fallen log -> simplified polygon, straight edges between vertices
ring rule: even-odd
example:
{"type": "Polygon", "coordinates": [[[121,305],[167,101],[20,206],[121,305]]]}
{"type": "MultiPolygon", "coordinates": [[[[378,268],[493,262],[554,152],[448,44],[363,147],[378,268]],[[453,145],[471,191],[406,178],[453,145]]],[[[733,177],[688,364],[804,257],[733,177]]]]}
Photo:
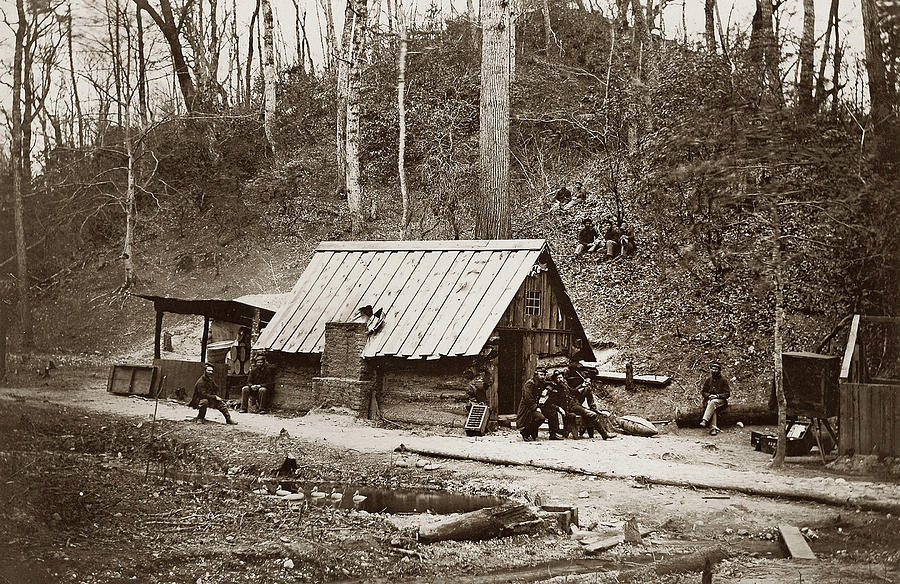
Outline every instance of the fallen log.
{"type": "MultiPolygon", "coordinates": [[[[777,424],[777,413],[771,411],[764,406],[741,404],[731,404],[717,414],[719,427],[734,425],[737,421],[747,425],[772,425],[777,424]]],[[[677,409],[675,420],[679,427],[698,427],[704,412],[703,408],[698,406],[697,408],[684,410],[677,409]]]]}
{"type": "Polygon", "coordinates": [[[658,577],[673,574],[693,572],[701,572],[709,566],[711,572],[712,566],[735,554],[721,545],[717,545],[709,548],[702,549],[692,553],[676,556],[662,560],[652,566],[621,572],[616,579],[623,583],[630,583],[658,581],[658,577]]]}
{"type": "Polygon", "coordinates": [[[430,543],[447,540],[464,541],[474,541],[525,533],[536,533],[556,527],[557,521],[555,514],[545,512],[534,506],[523,504],[506,504],[495,507],[482,509],[443,519],[433,523],[425,524],[419,527],[418,538],[421,543],[430,543]]]}

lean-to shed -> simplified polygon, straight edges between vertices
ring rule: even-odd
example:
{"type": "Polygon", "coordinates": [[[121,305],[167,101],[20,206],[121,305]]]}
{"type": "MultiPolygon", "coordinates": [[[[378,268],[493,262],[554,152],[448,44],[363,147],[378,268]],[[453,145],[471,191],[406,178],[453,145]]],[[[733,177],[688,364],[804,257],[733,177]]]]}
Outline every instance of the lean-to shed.
{"type": "Polygon", "coordinates": [[[379,241],[323,242],[277,313],[253,346],[279,368],[277,400],[301,410],[327,403],[352,408],[364,417],[376,411],[392,419],[432,423],[454,423],[465,414],[468,386],[475,376],[473,370],[490,371],[487,398],[493,416],[515,413],[524,382],[532,373],[538,358],[556,356],[593,360],[592,351],[544,240],[466,240],[458,241],[379,241]],[[363,307],[369,307],[384,320],[375,331],[363,307]]]}

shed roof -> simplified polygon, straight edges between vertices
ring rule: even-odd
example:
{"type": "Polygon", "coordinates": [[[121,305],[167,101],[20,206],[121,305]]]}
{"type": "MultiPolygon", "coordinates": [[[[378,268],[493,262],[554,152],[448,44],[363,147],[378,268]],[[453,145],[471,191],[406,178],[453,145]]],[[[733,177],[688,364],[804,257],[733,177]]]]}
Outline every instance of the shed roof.
{"type": "Polygon", "coordinates": [[[164,296],[145,294],[134,294],[132,295],[153,302],[156,311],[169,313],[205,316],[214,319],[249,326],[253,323],[255,311],[259,309],[260,321],[264,326],[274,315],[276,311],[255,305],[234,300],[218,299],[183,299],[164,296]]]}
{"type": "Polygon", "coordinates": [[[322,353],[326,323],[359,320],[358,307],[368,305],[384,311],[385,325],[368,339],[362,357],[395,356],[413,358],[477,355],[482,348],[547,244],[542,239],[529,240],[401,241],[322,242],[286,302],[257,340],[254,348],[295,353],[322,353]]]}

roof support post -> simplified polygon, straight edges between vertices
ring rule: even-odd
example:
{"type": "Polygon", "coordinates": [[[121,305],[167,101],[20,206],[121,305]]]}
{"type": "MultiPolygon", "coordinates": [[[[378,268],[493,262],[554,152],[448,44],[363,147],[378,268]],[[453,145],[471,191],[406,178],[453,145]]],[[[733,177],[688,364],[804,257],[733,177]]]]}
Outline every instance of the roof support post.
{"type": "Polygon", "coordinates": [[[161,359],[161,344],[162,326],[164,314],[162,310],[157,309],[156,312],[154,339],[154,359],[161,359]]]}
{"type": "Polygon", "coordinates": [[[207,347],[208,345],[209,333],[210,317],[204,315],[204,323],[201,344],[201,353],[200,360],[202,364],[206,362],[207,347]]]}

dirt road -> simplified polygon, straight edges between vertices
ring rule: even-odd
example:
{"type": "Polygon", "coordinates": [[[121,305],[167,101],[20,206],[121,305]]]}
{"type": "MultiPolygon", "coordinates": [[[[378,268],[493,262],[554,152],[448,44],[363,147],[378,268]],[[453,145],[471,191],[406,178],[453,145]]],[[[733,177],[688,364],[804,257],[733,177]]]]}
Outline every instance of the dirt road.
{"type": "MultiPolygon", "coordinates": [[[[748,541],[766,542],[775,526],[785,523],[811,528],[817,537],[811,544],[823,561],[803,567],[777,559],[778,551],[741,553],[720,565],[716,582],[753,582],[747,575],[757,571],[765,582],[786,581],[785,574],[837,583],[836,574],[854,573],[859,581],[884,581],[899,577],[900,522],[894,514],[867,512],[854,508],[755,496],[731,490],[750,486],[843,496],[888,503],[900,500],[897,484],[840,476],[823,469],[814,457],[792,462],[778,474],[765,468],[769,457],[749,448],[749,429],[733,428],[714,438],[693,429],[650,439],[626,436],[613,441],[589,440],[525,443],[510,429],[482,438],[467,438],[458,431],[383,428],[336,412],[315,412],[300,418],[237,414],[238,427],[225,427],[214,411],[209,415],[214,421],[201,426],[187,422],[195,413],[181,404],[110,395],[104,391],[105,379],[89,372],[51,380],[49,384],[0,389],[0,407],[65,407],[67,418],[128,420],[125,427],[146,429],[155,409],[165,431],[211,447],[202,460],[213,461],[218,450],[223,468],[259,468],[258,458],[277,456],[274,446],[285,435],[318,477],[331,468],[341,476],[374,477],[391,485],[433,486],[579,507],[581,527],[595,534],[615,533],[629,516],[658,531],[645,548],[617,548],[598,559],[616,564],[622,561],[654,563],[664,556],[713,544],[739,545],[748,541]],[[458,457],[487,458],[511,463],[506,465],[393,452],[401,443],[410,449],[458,457]],[[677,479],[720,489],[694,489],[656,484],[677,479]],[[415,466],[420,456],[442,468],[432,472],[415,466]],[[587,474],[544,470],[565,467],[583,469],[587,474]],[[396,467],[398,458],[406,459],[410,467],[396,467]]],[[[521,574],[543,573],[547,580],[554,574],[552,565],[567,566],[566,581],[598,581],[621,570],[571,567],[584,556],[575,538],[545,539],[534,542],[507,539],[487,542],[434,544],[417,548],[429,562],[391,574],[390,549],[347,568],[344,577],[372,572],[358,581],[377,581],[376,572],[388,581],[416,578],[420,581],[438,581],[428,574],[469,574],[499,581],[535,581],[521,574]]],[[[237,527],[207,533],[228,551],[212,573],[224,574],[238,560],[266,567],[265,575],[282,574],[285,581],[329,581],[341,578],[340,572],[276,570],[275,562],[308,555],[271,548],[249,560],[244,539],[267,542],[272,530],[261,525],[254,533],[244,519],[237,527]]],[[[427,516],[384,516],[400,534],[412,532],[427,516]]],[[[360,543],[340,532],[326,532],[347,567],[346,553],[360,543]]],[[[183,569],[169,581],[196,581],[197,570],[183,569]]],[[[298,526],[326,519],[312,515],[295,519],[298,526]]],[[[346,518],[362,533],[382,533],[358,526],[359,517],[346,518]]],[[[140,515],[133,518],[133,529],[147,530],[140,515]]],[[[92,558],[84,564],[89,567],[109,560],[92,558]]],[[[108,535],[116,542],[128,529],[108,535]]],[[[67,437],[75,434],[71,429],[58,430],[67,437]]],[[[178,553],[193,557],[197,552],[182,550],[178,553]]],[[[399,536],[383,535],[389,543],[399,536]]],[[[229,499],[245,497],[232,492],[229,499]]]]}

